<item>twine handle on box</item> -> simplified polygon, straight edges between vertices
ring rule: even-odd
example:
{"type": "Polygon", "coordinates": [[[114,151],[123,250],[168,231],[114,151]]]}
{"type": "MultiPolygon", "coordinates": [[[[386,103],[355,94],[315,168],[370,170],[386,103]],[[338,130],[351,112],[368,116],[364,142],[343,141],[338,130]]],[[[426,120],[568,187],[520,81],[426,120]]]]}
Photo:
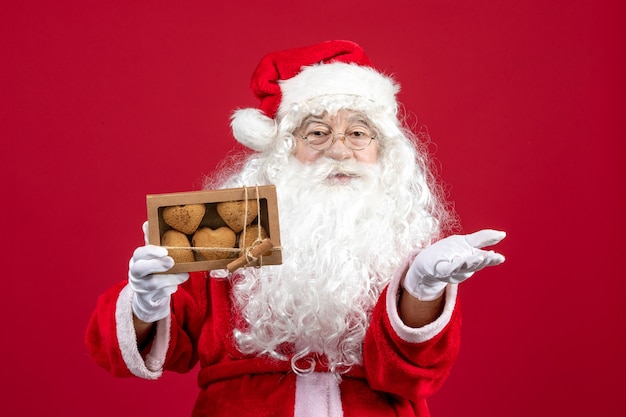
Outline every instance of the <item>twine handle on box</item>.
{"type": "Polygon", "coordinates": [[[260,256],[264,253],[273,248],[273,245],[270,240],[267,238],[261,241],[257,244],[247,248],[243,255],[226,265],[229,272],[233,272],[238,269],[242,267],[247,266],[257,261],[260,256]]]}

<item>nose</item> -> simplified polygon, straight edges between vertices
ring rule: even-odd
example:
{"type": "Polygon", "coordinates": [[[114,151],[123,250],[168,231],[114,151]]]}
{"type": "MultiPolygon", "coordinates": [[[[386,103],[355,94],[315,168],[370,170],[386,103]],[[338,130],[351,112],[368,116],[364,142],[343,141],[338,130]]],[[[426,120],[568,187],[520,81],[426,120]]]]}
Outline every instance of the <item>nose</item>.
{"type": "Polygon", "coordinates": [[[350,159],[353,155],[353,151],[345,145],[345,134],[335,134],[331,146],[325,151],[325,155],[328,157],[338,161],[343,160],[350,159]]]}

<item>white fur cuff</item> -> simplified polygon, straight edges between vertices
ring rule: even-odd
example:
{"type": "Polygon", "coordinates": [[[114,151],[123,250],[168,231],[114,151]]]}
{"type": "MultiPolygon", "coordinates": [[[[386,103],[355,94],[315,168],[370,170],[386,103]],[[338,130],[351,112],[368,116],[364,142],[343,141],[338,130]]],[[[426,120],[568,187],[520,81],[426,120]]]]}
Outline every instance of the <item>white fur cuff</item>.
{"type": "Polygon", "coordinates": [[[133,297],[133,290],[127,285],[120,293],[116,306],[116,332],[120,350],[125,363],[131,373],[139,377],[147,379],[156,379],[160,377],[162,373],[162,369],[169,343],[169,337],[171,325],[171,316],[169,315],[156,323],[156,332],[150,353],[147,356],[145,362],[138,349],[136,335],[133,323],[132,301],[133,297]]]}
{"type": "Polygon", "coordinates": [[[386,303],[388,315],[393,329],[399,337],[408,342],[415,343],[421,343],[431,339],[441,332],[451,319],[452,313],[455,307],[458,288],[457,284],[451,284],[447,286],[444,300],[445,304],[442,314],[433,322],[419,328],[412,328],[405,325],[400,318],[398,310],[398,296],[400,289],[400,283],[403,276],[404,268],[399,268],[389,285],[387,292],[386,303]]]}

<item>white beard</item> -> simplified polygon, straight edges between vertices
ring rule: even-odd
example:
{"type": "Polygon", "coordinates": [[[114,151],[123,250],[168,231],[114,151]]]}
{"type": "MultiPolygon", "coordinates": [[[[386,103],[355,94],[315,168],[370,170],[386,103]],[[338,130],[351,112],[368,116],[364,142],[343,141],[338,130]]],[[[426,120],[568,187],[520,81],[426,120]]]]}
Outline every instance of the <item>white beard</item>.
{"type": "Polygon", "coordinates": [[[408,244],[401,248],[397,241],[397,234],[406,235],[406,225],[400,225],[395,212],[397,196],[390,195],[389,187],[379,182],[379,166],[354,163],[338,168],[335,161],[323,160],[305,166],[292,159],[288,167],[284,168],[276,184],[278,196],[283,258],[283,265],[245,269],[234,281],[233,297],[235,305],[246,323],[234,332],[241,352],[249,354],[267,354],[284,360],[293,353],[292,366],[295,372],[304,373],[312,371],[316,360],[329,367],[332,372],[343,372],[362,362],[362,344],[372,310],[382,291],[411,248],[408,244]],[[327,176],[338,169],[357,176],[344,184],[329,184],[327,176]],[[300,360],[310,353],[321,353],[314,359],[300,360]]]}

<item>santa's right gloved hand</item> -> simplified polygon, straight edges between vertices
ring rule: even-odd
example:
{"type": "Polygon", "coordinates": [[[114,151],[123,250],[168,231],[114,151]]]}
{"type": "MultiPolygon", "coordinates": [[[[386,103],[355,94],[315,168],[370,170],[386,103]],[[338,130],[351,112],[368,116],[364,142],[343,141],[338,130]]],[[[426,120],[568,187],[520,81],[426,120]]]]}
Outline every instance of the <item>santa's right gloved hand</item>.
{"type": "MultiPolygon", "coordinates": [[[[147,244],[136,249],[129,263],[129,285],[134,292],[132,306],[134,314],[141,320],[148,323],[155,322],[166,317],[170,312],[170,303],[171,295],[177,290],[179,285],[186,281],[189,277],[189,273],[161,274],[174,266],[174,261],[168,254],[167,248],[147,244]]],[[[144,234],[147,234],[147,221],[144,225],[144,234]]]]}
{"type": "Polygon", "coordinates": [[[491,250],[483,250],[482,248],[493,245],[499,242],[506,236],[505,232],[494,230],[487,229],[466,235],[453,235],[439,241],[421,251],[415,258],[404,279],[403,286],[406,291],[417,299],[424,301],[431,301],[441,296],[448,284],[458,284],[469,278],[476,272],[486,267],[501,264],[505,260],[504,256],[491,250]]]}

